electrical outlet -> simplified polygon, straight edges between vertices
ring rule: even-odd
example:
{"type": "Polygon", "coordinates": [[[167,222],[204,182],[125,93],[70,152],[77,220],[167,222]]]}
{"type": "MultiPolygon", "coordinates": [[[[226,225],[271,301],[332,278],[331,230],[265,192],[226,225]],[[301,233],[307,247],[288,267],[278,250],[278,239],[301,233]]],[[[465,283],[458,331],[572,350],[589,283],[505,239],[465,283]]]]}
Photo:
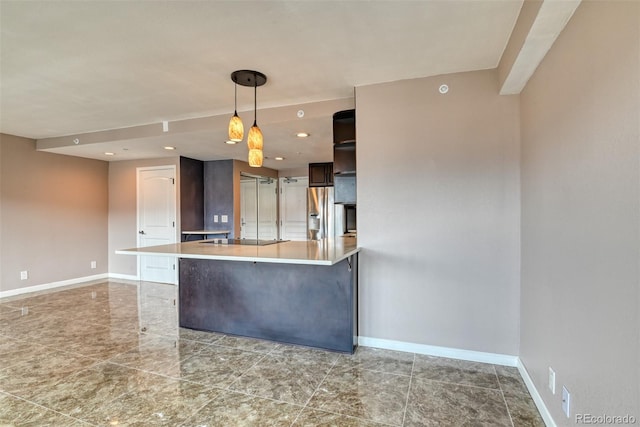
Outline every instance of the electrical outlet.
{"type": "Polygon", "coordinates": [[[219,221],[219,217],[218,215],[214,215],[213,217],[214,223],[218,223],[219,221]]]}
{"type": "Polygon", "coordinates": [[[97,267],[97,262],[95,261],[91,261],[90,267],[92,268],[90,269],[96,269],[97,267]]]}
{"type": "Polygon", "coordinates": [[[20,280],[27,280],[28,278],[28,271],[21,271],[20,274],[20,280]]]}
{"type": "Polygon", "coordinates": [[[222,215],[221,218],[221,222],[224,223],[228,223],[228,215],[222,215]]]}
{"type": "Polygon", "coordinates": [[[554,393],[555,395],[555,371],[550,367],[547,369],[549,370],[548,377],[548,386],[553,395],[554,393]]]}
{"type": "Polygon", "coordinates": [[[565,386],[563,386],[562,393],[562,409],[566,416],[566,417],[570,417],[570,394],[568,390],[567,390],[565,386]]]}

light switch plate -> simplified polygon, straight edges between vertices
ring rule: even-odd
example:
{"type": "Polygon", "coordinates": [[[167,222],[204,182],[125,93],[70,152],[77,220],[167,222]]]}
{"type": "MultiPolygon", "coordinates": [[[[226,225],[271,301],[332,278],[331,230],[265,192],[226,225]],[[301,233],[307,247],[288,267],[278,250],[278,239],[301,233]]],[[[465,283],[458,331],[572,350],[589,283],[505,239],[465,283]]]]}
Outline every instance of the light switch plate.
{"type": "Polygon", "coordinates": [[[214,215],[213,217],[214,221],[214,223],[218,223],[219,221],[219,217],[218,215],[214,215]]]}
{"type": "Polygon", "coordinates": [[[553,395],[554,393],[555,395],[555,372],[550,366],[549,369],[548,386],[553,395]]]}
{"type": "Polygon", "coordinates": [[[28,271],[21,271],[20,274],[20,280],[27,280],[28,278],[28,271]]]}
{"type": "Polygon", "coordinates": [[[228,215],[222,215],[221,218],[221,222],[223,223],[227,223],[228,221],[228,215]]]}

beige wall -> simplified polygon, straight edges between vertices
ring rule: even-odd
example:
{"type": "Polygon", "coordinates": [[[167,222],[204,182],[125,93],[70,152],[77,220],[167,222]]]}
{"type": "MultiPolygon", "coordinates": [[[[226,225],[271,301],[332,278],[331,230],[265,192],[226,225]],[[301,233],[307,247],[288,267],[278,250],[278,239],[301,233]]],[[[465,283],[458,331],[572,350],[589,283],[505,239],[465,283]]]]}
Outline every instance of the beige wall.
{"type": "Polygon", "coordinates": [[[583,1],[521,95],[522,152],[522,324],[520,356],[558,425],[575,424],[575,413],[619,415],[632,414],[640,421],[640,325],[639,226],[640,57],[640,2],[599,2],[583,1]],[[555,368],[558,388],[565,384],[572,394],[572,415],[569,420],[561,413],[561,394],[552,395],[547,388],[548,366],[555,368]]]}
{"type": "Polygon", "coordinates": [[[3,236],[4,234],[2,226],[3,222],[2,220],[3,216],[3,200],[2,193],[3,171],[2,167],[3,149],[2,150],[3,144],[2,140],[8,136],[0,133],[0,292],[3,288],[3,274],[2,276],[3,268],[3,236]]]}
{"type": "Polygon", "coordinates": [[[119,161],[109,163],[109,232],[108,241],[109,273],[130,278],[138,277],[136,256],[115,254],[115,250],[137,247],[137,168],[169,165],[176,167],[177,216],[176,223],[180,225],[180,208],[179,203],[180,197],[179,190],[180,166],[179,156],[162,159],[119,161]]]}
{"type": "Polygon", "coordinates": [[[286,169],[278,170],[278,175],[280,178],[291,177],[307,177],[308,175],[308,167],[303,167],[305,168],[298,168],[286,169]]]}
{"type": "Polygon", "coordinates": [[[360,336],[513,355],[518,354],[519,318],[519,102],[518,96],[498,96],[496,70],[454,74],[356,88],[358,150],[357,157],[358,238],[362,251],[360,298],[360,336]],[[443,82],[450,86],[448,95],[439,95],[438,88],[443,82]]]}
{"type": "Polygon", "coordinates": [[[5,291],[108,273],[106,242],[108,222],[108,166],[106,162],[35,151],[35,141],[3,134],[0,138],[1,155],[0,162],[1,235],[0,290],[5,291]],[[29,271],[29,278],[21,282],[19,273],[24,270],[29,271]],[[90,269],[90,261],[96,261],[97,269],[90,269]]]}

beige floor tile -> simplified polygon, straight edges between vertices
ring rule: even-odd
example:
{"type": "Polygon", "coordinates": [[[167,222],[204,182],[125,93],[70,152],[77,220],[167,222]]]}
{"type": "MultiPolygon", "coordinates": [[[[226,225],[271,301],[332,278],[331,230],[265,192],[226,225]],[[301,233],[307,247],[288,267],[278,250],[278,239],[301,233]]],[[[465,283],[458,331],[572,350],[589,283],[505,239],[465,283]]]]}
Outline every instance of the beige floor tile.
{"type": "Polygon", "coordinates": [[[178,333],[178,337],[182,340],[187,340],[196,341],[208,344],[212,344],[222,339],[225,335],[220,333],[204,331],[200,331],[186,328],[179,328],[178,333]]]}
{"type": "Polygon", "coordinates": [[[333,365],[341,355],[341,353],[332,352],[314,348],[302,346],[285,344],[281,344],[270,353],[271,356],[280,355],[290,357],[298,357],[314,362],[333,365]]]}
{"type": "Polygon", "coordinates": [[[144,374],[142,372],[117,365],[107,363],[103,363],[61,379],[55,383],[44,388],[37,394],[32,396],[33,401],[46,407],[51,408],[66,415],[81,419],[89,419],[97,412],[110,409],[112,402],[122,395],[130,391],[130,387],[141,380],[137,377],[144,374]]]}
{"type": "Polygon", "coordinates": [[[336,369],[345,370],[356,368],[403,375],[411,375],[414,358],[414,354],[410,353],[371,348],[363,347],[359,347],[353,355],[341,355],[336,364],[336,369]]]}
{"type": "Polygon", "coordinates": [[[0,389],[25,399],[29,399],[54,385],[60,380],[96,364],[96,360],[73,354],[57,351],[40,354],[33,354],[26,359],[14,365],[0,371],[0,389]]]}
{"type": "Polygon", "coordinates": [[[280,345],[275,342],[251,338],[234,336],[225,336],[214,343],[216,345],[234,348],[248,351],[252,351],[262,353],[269,353],[275,349],[280,345]]]}
{"type": "Polygon", "coordinates": [[[300,412],[303,407],[233,392],[223,391],[218,397],[207,404],[182,425],[187,426],[210,427],[227,426],[259,427],[284,426],[289,427],[300,412]]]}
{"type": "Polygon", "coordinates": [[[330,371],[313,396],[308,404],[309,407],[391,425],[401,425],[411,377],[355,368],[349,371],[330,371]]]}
{"type": "Polygon", "coordinates": [[[528,391],[526,386],[517,368],[513,367],[495,366],[496,371],[501,389],[506,393],[523,393],[528,395],[528,391]]]}
{"type": "Polygon", "coordinates": [[[226,388],[245,372],[259,361],[264,356],[263,354],[226,347],[221,347],[212,345],[206,347],[197,354],[179,363],[179,378],[190,381],[219,388],[226,388]]]}
{"type": "Polygon", "coordinates": [[[57,427],[61,426],[70,427],[81,427],[83,424],[71,418],[26,401],[4,394],[0,393],[0,426],[20,426],[25,427],[29,426],[36,427],[57,427]]]}
{"type": "Polygon", "coordinates": [[[385,426],[385,424],[381,424],[366,420],[317,410],[305,408],[299,416],[293,425],[295,427],[372,427],[385,426]]]}
{"type": "Polygon", "coordinates": [[[317,355],[286,354],[271,354],[266,356],[241,376],[230,386],[232,390],[295,404],[303,405],[307,402],[333,365],[333,362],[321,361],[317,355]]]}
{"type": "Polygon", "coordinates": [[[509,415],[500,390],[496,390],[413,378],[406,411],[404,426],[503,426],[507,427],[511,426],[509,415]]]}
{"type": "MultiPolygon", "coordinates": [[[[34,355],[38,355],[40,357],[47,357],[47,354],[56,351],[32,342],[15,339],[7,336],[0,336],[0,370],[8,368],[18,364],[31,357],[34,355]]],[[[0,384],[0,390],[2,387],[0,384]]]]}
{"type": "Polygon", "coordinates": [[[489,364],[422,355],[416,355],[413,373],[414,377],[418,378],[465,385],[470,385],[494,389],[499,389],[498,379],[493,365],[489,364]]]}
{"type": "Polygon", "coordinates": [[[129,367],[151,372],[174,377],[179,376],[179,362],[197,354],[207,346],[201,343],[185,340],[180,340],[156,336],[150,336],[140,335],[140,345],[126,352],[117,355],[108,360],[111,362],[124,365],[129,367]]]}
{"type": "MultiPolygon", "coordinates": [[[[140,336],[136,332],[117,329],[113,329],[100,326],[93,326],[92,330],[88,333],[76,336],[76,338],[69,337],[69,341],[65,348],[69,351],[74,352],[89,357],[105,360],[109,359],[117,355],[138,347],[140,344],[140,336]]],[[[66,334],[61,336],[66,337],[66,334]]]]}
{"type": "Polygon", "coordinates": [[[96,425],[141,426],[176,426],[182,423],[207,403],[219,395],[221,391],[198,384],[155,376],[152,379],[143,374],[144,379],[137,386],[130,384],[128,393],[121,395],[107,405],[101,405],[82,419],[96,425]]]}
{"type": "Polygon", "coordinates": [[[513,394],[505,393],[505,398],[514,426],[515,427],[545,427],[545,424],[532,399],[528,393],[524,394],[513,394]]]}

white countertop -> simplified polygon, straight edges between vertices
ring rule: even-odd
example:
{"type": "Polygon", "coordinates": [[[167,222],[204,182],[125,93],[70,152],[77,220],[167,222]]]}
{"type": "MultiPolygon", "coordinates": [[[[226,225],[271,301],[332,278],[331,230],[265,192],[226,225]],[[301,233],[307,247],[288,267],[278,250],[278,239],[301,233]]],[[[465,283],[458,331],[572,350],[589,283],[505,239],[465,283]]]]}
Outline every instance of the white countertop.
{"type": "Polygon", "coordinates": [[[156,256],[160,255],[173,256],[181,258],[222,260],[315,265],[333,265],[358,252],[357,239],[352,237],[340,237],[335,239],[325,239],[317,241],[289,241],[263,246],[212,244],[205,241],[195,241],[148,247],[117,250],[116,254],[143,255],[149,255],[156,256]]]}

